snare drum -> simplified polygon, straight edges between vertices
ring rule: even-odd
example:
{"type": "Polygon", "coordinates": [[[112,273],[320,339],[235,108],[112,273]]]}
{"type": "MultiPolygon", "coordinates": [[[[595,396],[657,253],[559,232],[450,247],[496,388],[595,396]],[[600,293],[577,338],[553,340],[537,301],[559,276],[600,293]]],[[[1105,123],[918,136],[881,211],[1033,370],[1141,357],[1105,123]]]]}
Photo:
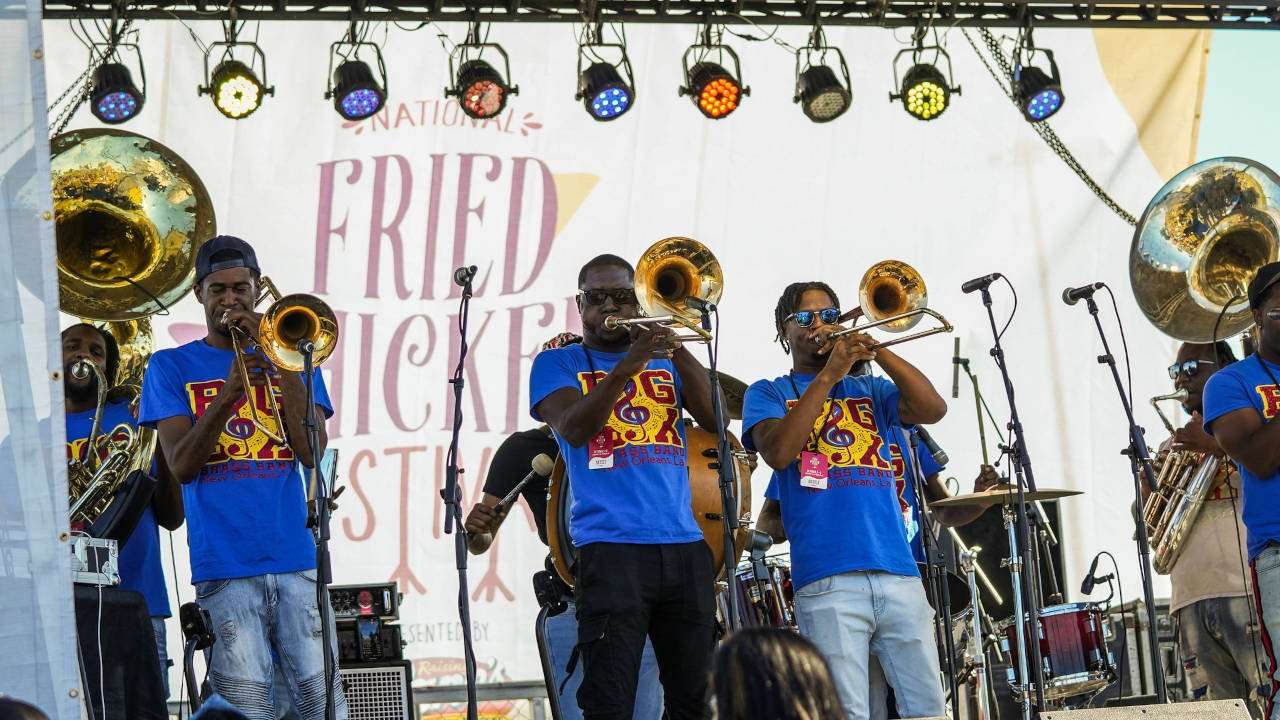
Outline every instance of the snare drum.
{"type": "MultiPolygon", "coordinates": [[[[1045,698],[1054,700],[1101,691],[1115,680],[1114,661],[1106,644],[1109,634],[1100,610],[1094,603],[1075,603],[1042,607],[1039,637],[1041,654],[1044,665],[1045,698]]],[[[1011,656],[1008,679],[1017,696],[1019,680],[1017,669],[1018,655],[1016,628],[1012,618],[1002,621],[998,628],[1001,635],[1001,648],[1011,656]]]]}
{"type": "Polygon", "coordinates": [[[717,611],[722,621],[729,616],[728,592],[737,593],[740,627],[764,626],[786,628],[796,628],[789,556],[773,556],[765,558],[757,564],[749,560],[738,564],[733,581],[726,586],[722,583],[720,592],[717,597],[717,611]]]}

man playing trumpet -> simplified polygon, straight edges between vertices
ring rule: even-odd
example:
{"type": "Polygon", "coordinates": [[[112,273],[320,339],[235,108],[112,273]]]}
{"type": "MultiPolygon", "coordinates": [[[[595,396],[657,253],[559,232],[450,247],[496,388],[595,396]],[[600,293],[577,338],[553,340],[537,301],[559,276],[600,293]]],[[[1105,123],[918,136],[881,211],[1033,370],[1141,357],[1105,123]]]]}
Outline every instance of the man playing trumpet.
{"type": "Polygon", "coordinates": [[[836,293],[823,282],[788,285],[777,304],[774,320],[779,339],[793,366],[785,376],[757,381],[747,391],[743,418],[744,446],[757,451],[773,471],[758,527],[774,535],[784,527],[791,545],[797,621],[801,632],[813,640],[830,663],[845,712],[851,720],[869,718],[869,662],[872,652],[878,656],[902,717],[940,716],[945,710],[939,678],[939,661],[929,620],[933,615],[918,574],[900,509],[889,446],[893,428],[906,424],[931,424],[943,418],[947,405],[921,372],[891,351],[875,348],[872,338],[859,332],[832,339],[841,313],[836,293]],[[859,360],[874,361],[890,378],[848,376],[849,369],[859,360]]]}
{"type": "MultiPolygon", "coordinates": [[[[231,333],[240,332],[257,342],[260,317],[254,310],[261,278],[254,248],[239,238],[219,235],[200,247],[196,260],[195,296],[205,309],[206,337],[153,355],[145,376],[140,415],[141,423],[157,428],[160,447],[174,476],[183,484],[192,575],[199,604],[209,612],[217,637],[209,658],[209,678],[214,690],[253,720],[272,720],[275,716],[273,679],[278,663],[290,695],[288,700],[304,720],[321,719],[325,714],[322,632],[336,646],[335,626],[320,628],[316,594],[316,547],[307,527],[307,509],[300,470],[315,463],[304,432],[305,390],[300,374],[277,369],[257,351],[235,353],[231,333]]],[[[319,370],[314,371],[316,418],[332,416],[332,407],[319,370]]],[[[336,672],[332,681],[337,719],[347,718],[347,704],[336,672]]],[[[324,422],[319,420],[317,454],[322,453],[327,440],[324,422]]]]}

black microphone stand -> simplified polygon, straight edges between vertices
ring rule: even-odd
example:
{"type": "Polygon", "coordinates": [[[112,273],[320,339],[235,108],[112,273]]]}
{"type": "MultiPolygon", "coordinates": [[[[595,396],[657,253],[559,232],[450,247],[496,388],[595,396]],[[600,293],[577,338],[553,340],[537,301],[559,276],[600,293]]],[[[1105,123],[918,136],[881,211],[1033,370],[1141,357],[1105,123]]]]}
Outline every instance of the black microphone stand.
{"type": "MultiPolygon", "coordinates": [[[[1144,430],[1137,424],[1127,395],[1098,314],[1098,306],[1091,295],[1085,298],[1089,312],[1093,319],[1103,346],[1104,354],[1097,357],[1097,363],[1109,365],[1128,422],[1129,444],[1126,449],[1131,465],[1137,507],[1142,508],[1142,491],[1139,472],[1144,473],[1149,487],[1155,488],[1155,475],[1144,436],[1144,430]]],[[[1148,649],[1155,686],[1157,702],[1164,705],[1168,700],[1160,648],[1155,627],[1155,604],[1150,569],[1150,544],[1146,526],[1137,512],[1135,520],[1139,567],[1148,622],[1146,628],[1148,649]]]]}
{"type": "Polygon", "coordinates": [[[304,338],[298,344],[298,349],[303,357],[303,380],[305,389],[306,409],[304,422],[312,463],[310,471],[312,487],[315,493],[312,510],[314,523],[313,532],[316,543],[316,558],[317,574],[316,593],[317,607],[322,633],[322,647],[324,676],[325,720],[336,720],[334,689],[336,675],[334,649],[330,642],[331,608],[328,598],[328,586],[332,581],[331,557],[329,548],[330,534],[330,494],[320,466],[318,423],[315,414],[313,366],[314,343],[304,338]]]}
{"type": "MultiPolygon", "coordinates": [[[[1034,535],[1026,509],[1024,489],[1035,490],[1034,477],[1022,427],[1016,407],[1014,388],[1009,374],[998,328],[994,316],[989,284],[981,287],[982,300],[987,312],[994,342],[990,353],[1001,373],[1009,407],[1010,417],[1008,425],[1012,441],[1007,449],[1010,455],[1016,483],[1016,522],[1022,563],[1029,581],[1022,586],[1022,594],[1025,605],[1024,617],[1015,617],[1015,622],[1025,626],[1030,652],[1025,647],[1019,648],[1019,654],[1030,659],[1030,677],[1019,679],[1023,683],[1030,682],[1034,688],[1034,702],[1037,708],[1044,709],[1044,680],[1039,626],[1040,615],[1039,570],[1030,540],[1034,535]]],[[[1030,713],[1025,696],[1023,702],[1023,718],[1029,718],[1030,713]]]]}
{"type": "Polygon", "coordinates": [[[955,667],[955,652],[953,628],[952,608],[945,556],[933,532],[934,521],[925,492],[925,481],[919,462],[919,438],[915,432],[907,432],[909,444],[903,451],[910,454],[911,480],[920,517],[920,531],[925,559],[926,579],[931,605],[936,609],[935,620],[935,634],[940,634],[946,656],[943,667],[953,708],[958,701],[958,688],[955,667]]]}
{"type": "MultiPolygon", "coordinates": [[[[740,621],[738,594],[733,584],[738,559],[734,539],[735,531],[740,527],[736,483],[736,457],[729,439],[724,412],[720,382],[717,370],[718,354],[718,333],[714,333],[707,343],[708,357],[708,371],[718,443],[714,466],[718,471],[721,500],[721,518],[723,530],[724,566],[725,579],[730,586],[727,592],[729,616],[726,620],[727,630],[731,633],[739,629],[740,621]]],[[[716,305],[709,303],[700,305],[702,329],[712,334],[711,314],[716,311],[716,305]]]]}
{"type": "Polygon", "coordinates": [[[476,683],[476,668],[471,629],[470,607],[467,576],[468,555],[465,531],[462,527],[461,492],[458,476],[464,471],[458,467],[458,453],[459,437],[463,421],[462,408],[465,363],[468,351],[467,334],[470,300],[473,294],[472,283],[476,267],[472,266],[458,269],[454,274],[454,282],[463,288],[458,316],[460,337],[459,358],[453,377],[448,381],[453,388],[454,414],[451,440],[446,459],[446,484],[440,493],[446,506],[444,533],[455,535],[455,555],[459,586],[458,597],[459,615],[462,629],[467,696],[467,720],[477,720],[478,709],[476,683]],[[460,529],[454,534],[455,521],[460,529]]]}

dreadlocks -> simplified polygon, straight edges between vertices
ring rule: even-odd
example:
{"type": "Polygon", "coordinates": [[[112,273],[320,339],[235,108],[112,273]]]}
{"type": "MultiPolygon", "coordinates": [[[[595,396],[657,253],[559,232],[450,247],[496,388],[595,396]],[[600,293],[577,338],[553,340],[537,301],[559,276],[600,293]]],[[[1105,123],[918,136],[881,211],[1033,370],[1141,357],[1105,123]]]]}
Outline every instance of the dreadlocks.
{"type": "Polygon", "coordinates": [[[833,289],[824,282],[816,281],[793,283],[785,288],[775,307],[775,327],[777,334],[775,338],[782,346],[785,352],[789,354],[791,349],[783,329],[786,318],[795,311],[805,292],[812,290],[822,291],[828,295],[835,306],[839,307],[839,298],[833,289]]]}

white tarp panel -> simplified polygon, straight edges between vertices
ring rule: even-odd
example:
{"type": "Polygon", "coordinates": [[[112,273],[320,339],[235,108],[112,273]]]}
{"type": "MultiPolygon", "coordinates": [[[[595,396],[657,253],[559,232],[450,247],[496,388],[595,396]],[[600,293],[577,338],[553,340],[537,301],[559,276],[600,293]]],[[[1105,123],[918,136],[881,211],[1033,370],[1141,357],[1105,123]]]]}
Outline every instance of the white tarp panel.
{"type": "Polygon", "coordinates": [[[0,692],[31,702],[59,720],[81,717],[80,691],[67,533],[67,496],[55,261],[55,248],[49,185],[44,49],[38,0],[0,5],[0,650],[0,692]]]}

